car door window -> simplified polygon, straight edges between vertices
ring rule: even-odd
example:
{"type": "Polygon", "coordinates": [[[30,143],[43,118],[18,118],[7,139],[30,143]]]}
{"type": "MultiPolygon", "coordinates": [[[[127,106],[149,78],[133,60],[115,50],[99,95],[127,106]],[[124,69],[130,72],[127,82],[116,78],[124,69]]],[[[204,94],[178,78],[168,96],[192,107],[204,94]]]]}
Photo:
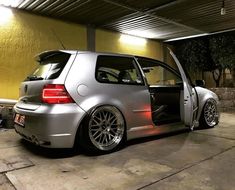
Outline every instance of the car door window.
{"type": "Polygon", "coordinates": [[[98,56],[97,60],[96,69],[96,80],[102,83],[107,83],[137,85],[142,85],[144,84],[140,72],[137,67],[134,59],[132,58],[127,57],[111,56],[98,56]]]}
{"type": "Polygon", "coordinates": [[[177,85],[182,83],[182,80],[180,76],[176,70],[168,68],[168,67],[163,65],[165,64],[157,61],[151,61],[142,59],[138,59],[138,61],[141,67],[145,74],[145,75],[148,85],[163,85],[170,86],[177,85]]]}

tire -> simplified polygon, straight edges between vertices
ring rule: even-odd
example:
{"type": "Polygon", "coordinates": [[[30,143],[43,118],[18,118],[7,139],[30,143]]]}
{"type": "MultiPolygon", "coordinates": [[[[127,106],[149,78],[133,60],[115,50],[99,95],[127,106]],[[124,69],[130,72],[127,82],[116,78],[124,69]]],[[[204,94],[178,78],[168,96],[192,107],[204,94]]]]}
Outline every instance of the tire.
{"type": "Polygon", "coordinates": [[[216,101],[214,99],[210,99],[208,100],[207,100],[203,108],[200,119],[200,127],[205,128],[211,128],[218,124],[218,119],[219,117],[217,105],[216,101]]]}
{"type": "Polygon", "coordinates": [[[116,108],[112,106],[102,106],[97,108],[88,116],[88,117],[84,123],[81,127],[81,129],[79,133],[80,141],[80,145],[81,145],[83,149],[89,152],[110,152],[115,150],[118,148],[125,142],[126,138],[126,133],[125,122],[123,117],[120,111],[116,108]]]}

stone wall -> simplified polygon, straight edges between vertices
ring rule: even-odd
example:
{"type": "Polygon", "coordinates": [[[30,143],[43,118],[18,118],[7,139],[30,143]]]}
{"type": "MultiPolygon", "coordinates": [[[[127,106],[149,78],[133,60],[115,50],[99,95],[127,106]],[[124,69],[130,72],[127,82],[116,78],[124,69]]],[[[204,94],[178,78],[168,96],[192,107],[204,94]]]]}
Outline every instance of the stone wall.
{"type": "Polygon", "coordinates": [[[211,90],[217,94],[219,98],[220,102],[220,110],[223,111],[235,111],[235,88],[212,88],[209,90],[211,90]]]}

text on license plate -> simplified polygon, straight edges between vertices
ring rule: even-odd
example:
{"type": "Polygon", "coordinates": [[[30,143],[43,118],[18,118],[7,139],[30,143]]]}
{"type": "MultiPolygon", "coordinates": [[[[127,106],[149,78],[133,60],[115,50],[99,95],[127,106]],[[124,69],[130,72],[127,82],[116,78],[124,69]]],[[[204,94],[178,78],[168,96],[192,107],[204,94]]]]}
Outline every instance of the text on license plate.
{"type": "Polygon", "coordinates": [[[15,117],[14,122],[21,126],[24,126],[25,124],[25,116],[24,115],[16,114],[15,117]]]}

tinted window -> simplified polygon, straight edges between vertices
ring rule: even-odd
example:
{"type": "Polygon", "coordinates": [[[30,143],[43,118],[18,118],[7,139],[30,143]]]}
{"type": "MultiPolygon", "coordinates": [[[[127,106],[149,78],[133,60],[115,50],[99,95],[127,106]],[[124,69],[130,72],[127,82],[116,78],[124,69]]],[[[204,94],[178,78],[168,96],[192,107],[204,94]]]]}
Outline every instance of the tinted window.
{"type": "Polygon", "coordinates": [[[54,79],[58,78],[62,71],[69,59],[70,58],[70,54],[60,52],[58,53],[54,53],[49,55],[45,57],[39,62],[39,66],[33,71],[33,73],[26,78],[26,82],[28,80],[45,80],[54,79]]]}
{"type": "Polygon", "coordinates": [[[98,56],[97,60],[96,71],[96,79],[100,82],[107,83],[128,84],[132,84],[139,85],[143,84],[143,81],[139,71],[136,66],[135,62],[133,58],[122,57],[114,56],[98,56]]]}
{"type": "Polygon", "coordinates": [[[172,69],[172,70],[167,67],[163,66],[164,64],[160,62],[147,60],[142,59],[138,59],[138,61],[145,74],[147,81],[148,85],[175,85],[183,83],[179,73],[176,70],[172,69]]]}

